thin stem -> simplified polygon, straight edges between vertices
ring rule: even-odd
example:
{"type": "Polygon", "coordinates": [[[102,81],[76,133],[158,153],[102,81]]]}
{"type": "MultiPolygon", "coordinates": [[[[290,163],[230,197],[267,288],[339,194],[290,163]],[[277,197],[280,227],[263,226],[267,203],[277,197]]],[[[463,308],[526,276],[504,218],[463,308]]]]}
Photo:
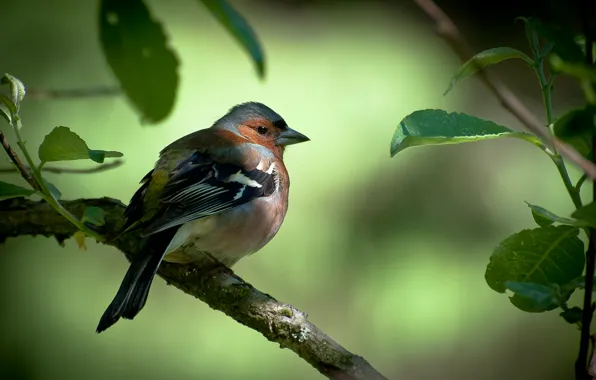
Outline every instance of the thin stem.
{"type": "Polygon", "coordinates": [[[565,165],[563,160],[561,156],[557,154],[549,155],[557,168],[567,191],[576,209],[577,209],[583,206],[578,187],[577,189],[571,181],[565,165]]]}
{"type": "Polygon", "coordinates": [[[580,193],[581,189],[581,188],[583,184],[586,180],[587,179],[587,175],[584,173],[580,178],[576,184],[575,187],[576,192],[580,193]]]}
{"type": "Polygon", "coordinates": [[[101,242],[105,240],[105,238],[88,228],[72,214],[62,206],[49,189],[41,174],[41,172],[35,165],[26,147],[26,143],[22,138],[20,131],[20,120],[17,115],[13,115],[11,123],[17,137],[17,142],[31,170],[34,180],[34,189],[38,189],[41,190],[43,199],[55,209],[59,213],[80,230],[84,232],[89,236],[101,242]]]}

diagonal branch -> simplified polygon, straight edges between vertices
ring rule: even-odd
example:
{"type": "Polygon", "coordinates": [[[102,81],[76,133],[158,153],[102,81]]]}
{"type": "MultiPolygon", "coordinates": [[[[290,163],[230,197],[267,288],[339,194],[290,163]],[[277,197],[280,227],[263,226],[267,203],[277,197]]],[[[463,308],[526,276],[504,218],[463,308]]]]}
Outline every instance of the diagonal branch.
{"type": "Polygon", "coordinates": [[[32,188],[36,190],[41,190],[37,182],[27,168],[22,162],[15,151],[11,147],[5,135],[0,130],[0,143],[14,165],[16,169],[21,175],[29,184],[32,188]]]}
{"type": "MultiPolygon", "coordinates": [[[[181,265],[164,262],[160,267],[158,273],[166,282],[203,301],[216,310],[221,311],[238,322],[261,333],[267,339],[293,351],[328,378],[346,380],[381,380],[386,378],[377,371],[363,358],[353,354],[332,339],[308,320],[307,315],[291,305],[280,302],[269,295],[261,292],[234,274],[231,270],[224,268],[207,272],[196,266],[181,265]]],[[[33,235],[54,236],[61,242],[73,235],[78,230],[70,222],[56,212],[49,204],[19,198],[0,202],[0,243],[10,237],[33,235]]],[[[117,228],[121,220],[125,206],[119,201],[108,198],[64,201],[63,205],[74,215],[82,215],[86,206],[100,207],[105,211],[106,223],[101,232],[106,237],[109,244],[119,249],[130,259],[136,252],[140,236],[133,233],[117,237],[117,228]]]]}
{"type": "MultiPolygon", "coordinates": [[[[529,130],[545,141],[550,142],[556,149],[560,153],[582,169],[591,180],[596,180],[596,165],[585,158],[569,145],[556,138],[549,133],[549,129],[544,126],[533,112],[527,108],[523,102],[500,80],[481,69],[479,72],[481,78],[487,87],[499,100],[504,108],[512,114],[529,130]]],[[[442,9],[431,0],[413,0],[435,23],[438,35],[448,43],[463,62],[467,61],[475,54],[465,38],[454,23],[442,9]]]]}

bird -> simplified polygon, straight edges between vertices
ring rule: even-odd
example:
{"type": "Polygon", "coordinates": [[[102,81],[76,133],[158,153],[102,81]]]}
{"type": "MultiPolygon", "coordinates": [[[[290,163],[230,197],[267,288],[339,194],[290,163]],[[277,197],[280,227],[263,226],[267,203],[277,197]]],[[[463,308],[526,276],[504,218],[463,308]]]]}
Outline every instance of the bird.
{"type": "Polygon", "coordinates": [[[215,121],[211,127],[193,132],[171,143],[162,150],[153,169],[144,176],[125,211],[120,233],[124,234],[140,230],[141,242],[115,296],[100,319],[96,332],[101,333],[122,319],[133,320],[144,307],[154,277],[162,261],[184,264],[192,263],[207,255],[229,268],[244,257],[260,250],[278,233],[287,212],[290,181],[283,159],[285,148],[290,145],[310,141],[307,136],[289,127],[283,118],[269,107],[259,102],[246,102],[234,106],[222,117],[215,121]],[[193,243],[192,253],[179,248],[193,243]]]}

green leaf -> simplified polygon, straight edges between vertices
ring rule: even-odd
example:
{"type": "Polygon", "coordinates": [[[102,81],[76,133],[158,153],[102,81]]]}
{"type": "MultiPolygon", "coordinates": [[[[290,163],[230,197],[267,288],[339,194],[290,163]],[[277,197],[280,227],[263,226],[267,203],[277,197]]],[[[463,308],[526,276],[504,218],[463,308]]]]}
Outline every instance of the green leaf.
{"type": "Polygon", "coordinates": [[[85,208],[83,216],[81,220],[83,223],[87,222],[96,226],[101,226],[105,225],[105,214],[104,210],[98,207],[93,206],[89,206],[85,208]]]}
{"type": "Polygon", "coordinates": [[[584,222],[591,227],[596,228],[596,203],[593,202],[580,208],[573,212],[572,217],[584,222]]]}
{"type": "Polygon", "coordinates": [[[577,306],[572,308],[565,310],[559,314],[564,320],[570,324],[576,324],[582,321],[582,317],[583,309],[577,306]]]}
{"type": "Polygon", "coordinates": [[[443,95],[445,96],[456,84],[464,79],[469,77],[487,66],[501,62],[508,59],[517,58],[524,60],[528,65],[533,66],[534,62],[533,60],[521,51],[507,47],[501,47],[497,48],[489,49],[477,54],[465,63],[452,78],[451,81],[443,95]]]}
{"type": "Polygon", "coordinates": [[[24,188],[13,184],[0,181],[0,200],[4,200],[12,198],[25,197],[29,196],[35,193],[35,191],[31,189],[24,188]]]}
{"type": "Polygon", "coordinates": [[[596,128],[595,124],[596,110],[593,106],[586,106],[585,108],[577,109],[568,112],[557,120],[553,126],[554,134],[563,141],[571,145],[581,154],[585,157],[589,157],[592,150],[592,142],[593,138],[596,134],[596,128]]]}
{"type": "Polygon", "coordinates": [[[26,93],[25,87],[21,81],[15,77],[9,74],[5,73],[3,77],[0,80],[0,84],[9,84],[11,91],[11,100],[17,110],[19,109],[20,103],[24,97],[26,93]]]}
{"type": "Polygon", "coordinates": [[[580,227],[584,227],[588,226],[587,223],[580,221],[568,218],[561,217],[539,206],[530,204],[531,203],[526,202],[531,210],[533,218],[538,225],[542,227],[546,227],[554,223],[558,223],[568,225],[580,227]]]}
{"type": "Polygon", "coordinates": [[[543,145],[540,139],[536,136],[528,133],[515,131],[487,120],[461,113],[451,113],[441,110],[428,109],[417,111],[407,116],[401,121],[394,134],[391,144],[391,157],[409,147],[424,145],[437,145],[462,143],[509,137],[519,138],[530,142],[538,146],[543,145]]]}
{"type": "Polygon", "coordinates": [[[515,296],[511,298],[511,302],[521,304],[524,308],[525,311],[540,312],[552,310],[560,306],[560,301],[558,298],[558,293],[556,288],[550,286],[527,282],[519,282],[507,281],[505,284],[506,288],[514,292],[515,296]]]}
{"type": "Polygon", "coordinates": [[[39,148],[38,154],[40,159],[43,163],[55,161],[63,161],[85,159],[90,159],[99,163],[103,163],[106,157],[123,157],[122,153],[113,151],[90,150],[85,141],[67,127],[60,126],[55,128],[47,135],[39,148]]]}
{"type": "Polygon", "coordinates": [[[558,72],[570,75],[580,79],[587,80],[591,82],[596,83],[596,69],[592,66],[584,62],[572,62],[563,60],[560,56],[556,55],[552,55],[550,58],[550,63],[554,72],[558,72]]]}
{"type": "Polygon", "coordinates": [[[228,31],[242,46],[250,56],[254,62],[257,73],[260,78],[263,78],[265,74],[265,58],[263,49],[254,31],[242,15],[235,10],[226,0],[200,0],[209,10],[212,14],[228,31]]]}
{"type": "Polygon", "coordinates": [[[567,28],[543,23],[539,20],[535,18],[529,18],[519,17],[527,24],[525,25],[533,30],[542,38],[552,45],[553,52],[559,56],[564,60],[570,62],[582,62],[586,59],[580,47],[576,41],[573,32],[567,28]]]}
{"type": "Polygon", "coordinates": [[[100,7],[100,39],[104,54],[108,63],[121,85],[127,97],[142,115],[144,121],[154,123],[164,120],[172,111],[175,101],[179,80],[177,69],[179,64],[174,52],[167,44],[167,40],[160,23],[152,19],[148,9],[142,0],[102,0],[100,7]]]}
{"type": "MultiPolygon", "coordinates": [[[[490,259],[485,275],[486,282],[494,290],[500,293],[505,293],[506,287],[505,282],[528,282],[541,285],[550,286],[555,283],[561,287],[582,275],[584,267],[584,247],[582,242],[578,237],[579,229],[571,226],[551,226],[528,230],[523,230],[502,241],[495,249],[490,259]]],[[[531,302],[516,294],[510,300],[519,309],[530,312],[536,311],[531,302]]],[[[561,295],[561,302],[567,301],[572,292],[561,295]]]]}
{"type": "Polygon", "coordinates": [[[52,195],[56,200],[60,200],[62,194],[58,188],[50,182],[44,179],[45,184],[52,195]]]}

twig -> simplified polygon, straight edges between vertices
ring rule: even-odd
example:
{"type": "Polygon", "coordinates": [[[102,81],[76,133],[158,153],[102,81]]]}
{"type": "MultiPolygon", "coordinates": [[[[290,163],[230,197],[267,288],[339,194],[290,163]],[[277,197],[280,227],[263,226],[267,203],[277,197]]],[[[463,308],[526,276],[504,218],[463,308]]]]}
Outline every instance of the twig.
{"type": "MultiPolygon", "coordinates": [[[[225,267],[208,273],[195,265],[183,265],[164,262],[159,267],[158,274],[170,284],[208,304],[211,308],[221,311],[238,322],[260,333],[267,339],[293,351],[327,378],[340,380],[388,380],[363,358],[352,353],[336,342],[311,322],[305,313],[288,304],[283,303],[256,289],[225,267]]],[[[46,203],[19,198],[0,202],[0,243],[10,237],[33,235],[53,236],[62,241],[72,236],[78,229],[46,203]]],[[[120,250],[130,259],[135,255],[139,246],[140,236],[134,232],[116,238],[125,207],[120,201],[107,198],[99,199],[83,199],[63,202],[63,206],[74,214],[82,214],[85,207],[92,206],[99,207],[105,211],[105,224],[102,228],[101,234],[109,238],[105,241],[120,250]]],[[[96,321],[90,321],[89,330],[92,334],[96,321]]]]}
{"type": "MultiPolygon", "coordinates": [[[[122,165],[124,161],[122,160],[114,160],[114,161],[96,166],[91,168],[79,169],[68,168],[48,167],[44,166],[42,169],[43,172],[58,174],[91,174],[95,173],[102,172],[114,169],[122,165]]],[[[13,168],[0,168],[0,173],[11,173],[17,170],[13,168]]]]}
{"type": "MultiPolygon", "coordinates": [[[[586,252],[586,263],[585,288],[583,304],[580,346],[577,360],[575,364],[575,374],[577,380],[590,379],[592,378],[587,369],[586,364],[588,359],[591,330],[591,323],[593,315],[592,300],[592,294],[594,283],[594,276],[596,272],[596,229],[591,228],[589,232],[589,237],[588,248],[586,252]]],[[[595,8],[592,0],[586,0],[582,2],[581,17],[585,37],[586,51],[586,60],[588,65],[593,65],[593,50],[594,38],[591,27],[591,17],[595,8]]],[[[592,138],[592,161],[596,163],[596,137],[592,138]]],[[[593,201],[596,201],[596,184],[593,188],[593,201]]],[[[589,366],[591,369],[592,365],[590,360],[589,366]]]]}
{"type": "Polygon", "coordinates": [[[123,91],[118,87],[95,87],[91,88],[72,89],[58,90],[30,89],[27,90],[27,98],[35,100],[62,99],[77,98],[102,97],[108,97],[121,95],[123,91]]]}
{"type": "MultiPolygon", "coordinates": [[[[560,153],[582,169],[592,180],[596,180],[596,165],[585,158],[569,145],[552,136],[540,121],[507,86],[495,77],[490,75],[484,70],[480,70],[479,74],[481,78],[490,91],[498,98],[504,108],[511,113],[524,125],[532,132],[544,140],[550,142],[555,148],[560,153]]],[[[468,42],[447,14],[431,0],[414,0],[417,5],[435,22],[438,34],[448,43],[460,58],[464,62],[468,61],[474,54],[468,42]]]]}
{"type": "Polygon", "coordinates": [[[12,148],[8,142],[5,135],[0,130],[0,144],[1,144],[11,160],[14,164],[16,169],[11,169],[11,171],[15,170],[19,171],[21,175],[29,184],[33,189],[40,191],[40,187],[35,179],[24,164],[22,162],[15,151],[12,148]]]}

